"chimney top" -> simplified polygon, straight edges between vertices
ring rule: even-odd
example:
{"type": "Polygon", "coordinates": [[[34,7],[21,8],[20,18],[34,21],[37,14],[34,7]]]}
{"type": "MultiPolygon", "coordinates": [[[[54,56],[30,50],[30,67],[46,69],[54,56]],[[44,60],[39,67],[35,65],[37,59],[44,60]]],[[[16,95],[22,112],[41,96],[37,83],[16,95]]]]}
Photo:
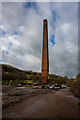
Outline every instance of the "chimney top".
{"type": "Polygon", "coordinates": [[[47,19],[44,19],[44,22],[47,22],[47,19]]]}

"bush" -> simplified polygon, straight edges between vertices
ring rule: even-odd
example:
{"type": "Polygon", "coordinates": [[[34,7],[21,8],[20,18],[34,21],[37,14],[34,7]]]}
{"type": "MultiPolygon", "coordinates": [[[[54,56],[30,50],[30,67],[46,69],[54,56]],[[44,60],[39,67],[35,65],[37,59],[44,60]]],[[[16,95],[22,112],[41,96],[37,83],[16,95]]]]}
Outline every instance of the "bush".
{"type": "Polygon", "coordinates": [[[72,83],[71,86],[71,90],[72,90],[74,95],[80,98],[80,74],[78,74],[76,78],[72,83]]]}

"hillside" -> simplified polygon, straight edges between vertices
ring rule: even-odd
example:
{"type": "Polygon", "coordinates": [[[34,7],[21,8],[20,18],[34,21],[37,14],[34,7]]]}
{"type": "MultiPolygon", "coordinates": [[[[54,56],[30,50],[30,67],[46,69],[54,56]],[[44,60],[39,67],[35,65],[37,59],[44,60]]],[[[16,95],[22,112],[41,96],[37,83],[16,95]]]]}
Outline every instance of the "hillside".
{"type": "MultiPolygon", "coordinates": [[[[21,70],[10,65],[2,64],[2,84],[8,84],[6,85],[10,84],[15,85],[19,83],[24,83],[28,84],[33,83],[40,83],[41,81],[41,73],[37,72],[29,71],[26,70],[26,71],[21,70]]],[[[67,77],[64,77],[52,74],[49,74],[49,79],[50,83],[54,84],[52,83],[66,84],[66,82],[69,86],[70,85],[70,81],[72,80],[73,82],[73,79],[68,79],[67,77]]]]}
{"type": "Polygon", "coordinates": [[[9,65],[3,64],[2,65],[2,83],[5,84],[11,84],[24,83],[30,83],[34,82],[34,79],[36,83],[37,82],[41,80],[39,79],[41,75],[39,74],[41,73],[38,73],[30,71],[24,71],[9,65]]]}
{"type": "MultiPolygon", "coordinates": [[[[17,85],[18,83],[27,84],[41,83],[41,73],[37,72],[30,71],[24,70],[26,71],[21,70],[10,65],[2,64],[0,64],[2,67],[2,84],[5,85],[17,85]]],[[[73,91],[74,95],[80,97],[80,74],[77,75],[76,79],[68,78],[66,76],[64,77],[52,74],[49,74],[49,82],[52,84],[56,83],[61,84],[67,84],[65,85],[70,86],[72,91],[73,91]]]]}

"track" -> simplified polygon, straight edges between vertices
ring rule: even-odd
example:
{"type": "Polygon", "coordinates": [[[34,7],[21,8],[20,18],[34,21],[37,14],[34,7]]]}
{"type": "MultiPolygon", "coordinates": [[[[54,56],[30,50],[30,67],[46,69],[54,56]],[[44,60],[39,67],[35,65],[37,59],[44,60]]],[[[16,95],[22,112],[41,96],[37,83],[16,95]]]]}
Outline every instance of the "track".
{"type": "Polygon", "coordinates": [[[72,94],[69,88],[65,88],[67,89],[63,89],[58,91],[53,92],[55,91],[53,89],[50,93],[44,94],[40,94],[37,96],[31,98],[27,100],[25,100],[21,103],[16,104],[13,106],[11,106],[3,110],[3,117],[10,118],[77,118],[78,116],[78,99],[72,95],[72,94]]]}

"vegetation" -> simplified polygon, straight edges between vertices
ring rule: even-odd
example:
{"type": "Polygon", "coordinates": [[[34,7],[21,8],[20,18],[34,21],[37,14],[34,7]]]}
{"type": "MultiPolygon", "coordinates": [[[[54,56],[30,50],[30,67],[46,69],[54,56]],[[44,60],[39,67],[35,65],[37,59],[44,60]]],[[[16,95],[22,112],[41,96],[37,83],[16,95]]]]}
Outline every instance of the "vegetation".
{"type": "MultiPolygon", "coordinates": [[[[24,71],[16,68],[9,65],[4,65],[3,63],[2,68],[2,84],[11,85],[16,85],[20,83],[28,84],[39,83],[41,82],[41,73],[37,72],[29,71],[24,71]]],[[[49,77],[49,82],[52,84],[56,83],[61,84],[67,84],[65,85],[70,86],[72,91],[73,91],[74,95],[80,97],[80,74],[78,75],[77,75],[76,79],[69,78],[65,76],[65,77],[60,76],[52,74],[50,74],[49,77]]],[[[1,80],[0,83],[1,85],[1,80]]]]}
{"type": "MultiPolygon", "coordinates": [[[[41,82],[41,73],[37,72],[29,71],[24,71],[16,68],[9,65],[7,65],[3,64],[2,67],[2,84],[5,85],[16,85],[20,83],[28,84],[39,83],[41,82]]],[[[74,95],[80,97],[80,74],[77,75],[76,79],[69,78],[65,76],[65,77],[60,76],[52,74],[50,74],[49,77],[49,82],[52,84],[56,83],[61,84],[67,84],[65,85],[70,86],[72,91],[73,91],[74,95]]],[[[0,72],[1,74],[1,69],[0,72]]],[[[1,85],[1,80],[0,83],[1,85]]]]}
{"type": "Polygon", "coordinates": [[[18,83],[22,83],[29,84],[30,83],[31,84],[35,82],[40,82],[41,80],[41,74],[37,72],[28,71],[24,71],[16,68],[9,65],[7,65],[3,64],[2,67],[2,84],[11,85],[17,85],[18,83]]]}
{"type": "MultiPolygon", "coordinates": [[[[16,68],[9,65],[7,65],[3,64],[2,67],[2,84],[11,85],[17,85],[19,83],[29,84],[30,82],[30,84],[35,83],[40,83],[41,81],[41,73],[37,72],[29,71],[24,71],[16,68]]],[[[64,77],[52,74],[50,74],[49,77],[49,82],[52,84],[56,83],[61,84],[66,84],[66,80],[67,82],[67,84],[70,85],[69,80],[66,76],[64,77]]]]}
{"type": "Polygon", "coordinates": [[[59,75],[50,74],[49,77],[50,83],[54,83],[52,84],[56,83],[61,84],[66,84],[66,79],[69,79],[67,77],[57,76],[59,75]]]}
{"type": "Polygon", "coordinates": [[[71,90],[72,90],[74,95],[80,98],[80,74],[78,74],[76,78],[71,84],[71,90]]]}
{"type": "MultiPolygon", "coordinates": [[[[30,71],[26,71],[20,70],[16,68],[9,65],[7,65],[3,64],[2,67],[2,84],[11,85],[17,85],[19,83],[26,83],[27,84],[32,83],[30,84],[35,83],[40,83],[41,81],[41,73],[37,72],[30,71]]],[[[57,75],[51,74],[50,73],[49,78],[50,83],[53,83],[66,84],[66,80],[68,80],[68,78],[66,77],[62,77],[57,75]]]]}

